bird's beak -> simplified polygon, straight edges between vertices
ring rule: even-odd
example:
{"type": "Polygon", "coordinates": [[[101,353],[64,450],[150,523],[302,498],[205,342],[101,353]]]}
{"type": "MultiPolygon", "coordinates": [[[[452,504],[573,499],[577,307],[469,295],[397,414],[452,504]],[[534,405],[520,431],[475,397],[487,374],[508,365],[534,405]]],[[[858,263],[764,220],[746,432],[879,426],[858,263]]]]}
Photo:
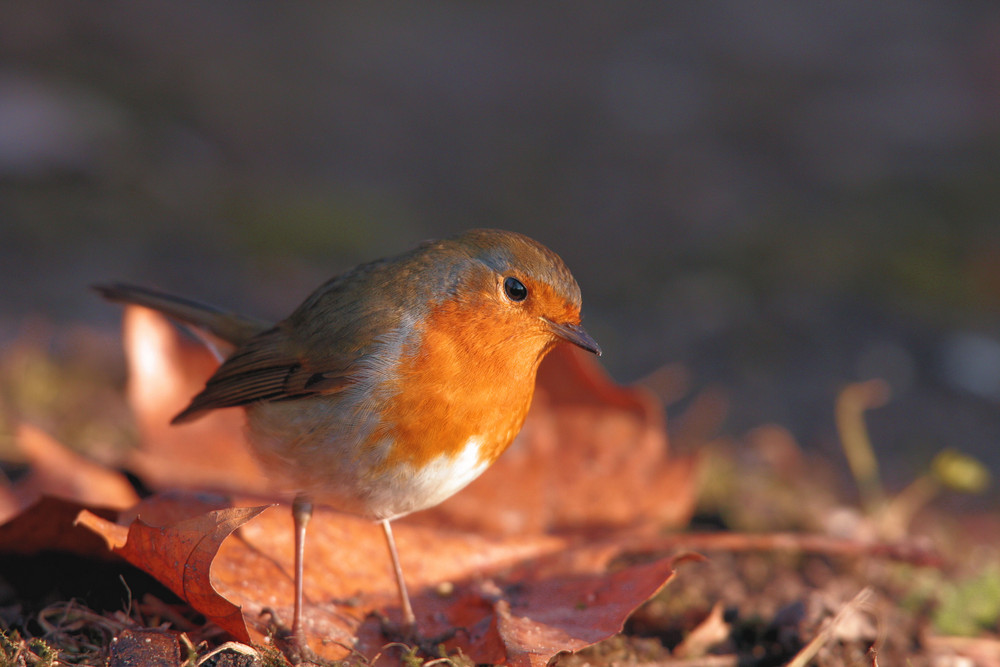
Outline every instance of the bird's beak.
{"type": "Polygon", "coordinates": [[[568,342],[572,343],[598,356],[602,354],[600,347],[596,341],[579,325],[557,323],[542,317],[548,327],[554,334],[568,342]]]}

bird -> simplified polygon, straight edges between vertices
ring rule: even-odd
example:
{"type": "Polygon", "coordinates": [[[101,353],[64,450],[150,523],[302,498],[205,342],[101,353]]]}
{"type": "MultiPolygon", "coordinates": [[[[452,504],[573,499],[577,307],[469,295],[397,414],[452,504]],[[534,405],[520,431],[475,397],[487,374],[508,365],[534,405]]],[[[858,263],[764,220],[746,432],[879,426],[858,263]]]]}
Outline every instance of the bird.
{"type": "Polygon", "coordinates": [[[524,234],[496,229],[473,229],[442,240],[427,241],[399,255],[361,264],[325,282],[285,319],[273,325],[160,291],[121,282],[93,286],[107,300],[151,308],[233,345],[233,350],[172,423],[188,422],[219,408],[244,407],[248,444],[270,477],[294,498],[292,505],[294,533],[294,600],[291,639],[304,649],[303,580],[306,531],[315,503],[381,523],[397,587],[404,631],[415,633],[416,623],[390,522],[446,500],[481,474],[511,445],[523,424],[532,399],[538,365],[554,345],[565,342],[600,356],[600,347],[581,325],[581,290],[560,256],[524,234]]]}

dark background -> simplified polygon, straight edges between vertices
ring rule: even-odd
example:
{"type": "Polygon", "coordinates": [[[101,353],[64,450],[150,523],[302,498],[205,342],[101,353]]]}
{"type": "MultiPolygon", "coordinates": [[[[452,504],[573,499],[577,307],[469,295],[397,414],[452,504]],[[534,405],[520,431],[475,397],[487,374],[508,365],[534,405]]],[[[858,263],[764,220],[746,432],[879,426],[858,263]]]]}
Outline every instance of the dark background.
{"type": "Polygon", "coordinates": [[[836,391],[848,381],[882,376],[893,385],[893,403],[869,415],[874,442],[896,488],[924,469],[935,451],[952,446],[998,464],[1000,432],[1000,5],[987,2],[750,3],[735,1],[709,3],[262,3],[218,2],[2,3],[0,14],[0,342],[16,340],[28,319],[101,327],[116,346],[118,312],[85,289],[105,279],[135,280],[270,318],[282,317],[322,280],[356,263],[470,227],[495,226],[529,233],[562,254],[584,289],[585,325],[603,345],[605,366],[620,381],[633,381],[670,362],[689,367],[695,390],[719,384],[731,397],[728,433],[773,420],[790,428],[805,446],[838,456],[832,416],[836,391]]]}

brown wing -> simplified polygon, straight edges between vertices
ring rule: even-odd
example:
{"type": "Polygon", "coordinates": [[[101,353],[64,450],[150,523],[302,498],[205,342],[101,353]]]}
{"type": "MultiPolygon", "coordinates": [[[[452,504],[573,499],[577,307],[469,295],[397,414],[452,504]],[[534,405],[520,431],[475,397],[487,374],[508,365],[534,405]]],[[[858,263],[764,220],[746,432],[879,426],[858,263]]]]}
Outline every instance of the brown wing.
{"type": "Polygon", "coordinates": [[[212,409],[245,405],[256,401],[283,400],[325,393],[333,393],[343,390],[350,382],[348,361],[325,358],[322,368],[311,367],[305,354],[292,342],[279,325],[251,339],[222,364],[208,381],[203,391],[193,398],[187,408],[173,418],[172,424],[189,421],[212,409]]]}
{"type": "MultiPolygon", "coordinates": [[[[378,347],[395,340],[400,344],[412,334],[413,322],[419,321],[431,301],[440,292],[439,281],[413,278],[427,275],[431,261],[440,263],[441,257],[427,255],[434,247],[421,247],[392,261],[378,260],[355,268],[328,281],[307,298],[286,320],[246,341],[220,367],[186,409],[174,418],[174,423],[190,420],[211,409],[244,405],[255,402],[285,400],[342,391],[353,383],[358,362],[377,352],[378,347]]],[[[446,262],[441,270],[452,270],[446,262]]]]}

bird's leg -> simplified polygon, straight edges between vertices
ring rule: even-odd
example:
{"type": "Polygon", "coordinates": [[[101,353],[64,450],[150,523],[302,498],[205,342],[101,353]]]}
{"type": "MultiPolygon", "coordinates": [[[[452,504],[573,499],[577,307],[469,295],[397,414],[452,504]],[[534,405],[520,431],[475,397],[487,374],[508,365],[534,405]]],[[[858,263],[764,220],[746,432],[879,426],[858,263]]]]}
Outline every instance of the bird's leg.
{"type": "Polygon", "coordinates": [[[313,505],[311,500],[308,496],[300,494],[294,498],[292,505],[292,513],[294,525],[294,583],[295,591],[292,630],[293,641],[297,643],[300,649],[304,649],[307,644],[302,624],[304,558],[306,529],[313,512],[313,505]]]}
{"type": "Polygon", "coordinates": [[[415,616],[411,605],[396,546],[389,520],[383,519],[381,521],[393,566],[398,588],[403,617],[403,623],[402,628],[404,632],[409,633],[415,632],[416,626],[415,616]]]}

